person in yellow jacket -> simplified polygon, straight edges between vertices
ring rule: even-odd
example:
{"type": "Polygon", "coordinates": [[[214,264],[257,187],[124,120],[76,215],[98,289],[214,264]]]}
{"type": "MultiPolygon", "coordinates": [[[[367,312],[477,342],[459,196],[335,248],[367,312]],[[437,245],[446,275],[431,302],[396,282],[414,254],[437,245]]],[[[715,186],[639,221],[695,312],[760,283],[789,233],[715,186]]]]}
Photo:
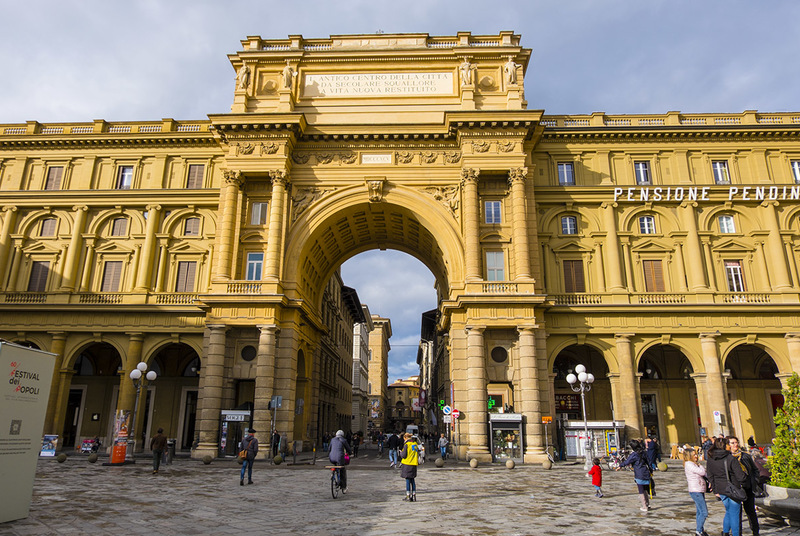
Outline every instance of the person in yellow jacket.
{"type": "Polygon", "coordinates": [[[406,479],[406,497],[402,500],[416,502],[416,486],[415,479],[417,475],[417,468],[419,461],[420,445],[417,438],[410,433],[405,433],[404,438],[405,442],[401,452],[401,476],[406,479]]]}

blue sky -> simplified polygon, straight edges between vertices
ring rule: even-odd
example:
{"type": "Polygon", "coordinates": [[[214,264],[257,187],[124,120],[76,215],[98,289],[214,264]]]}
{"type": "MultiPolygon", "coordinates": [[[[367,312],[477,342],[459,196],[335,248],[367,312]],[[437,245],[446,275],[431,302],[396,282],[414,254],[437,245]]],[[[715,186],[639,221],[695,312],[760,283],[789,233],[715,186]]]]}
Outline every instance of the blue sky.
{"type": "MultiPolygon", "coordinates": [[[[292,33],[314,38],[346,33],[407,32],[452,35],[461,30],[484,35],[510,29],[522,35],[523,45],[534,52],[525,79],[528,107],[554,114],[603,112],[626,113],[780,111],[800,111],[800,41],[797,37],[800,3],[794,0],[759,2],[736,0],[581,0],[484,2],[435,0],[394,2],[355,0],[287,2],[245,0],[139,0],[131,2],[30,0],[4,3],[0,25],[0,123],[112,120],[200,119],[230,110],[235,76],[225,54],[240,50],[240,40],[250,35],[281,39],[292,33]]],[[[344,283],[355,288],[373,312],[392,318],[393,332],[389,381],[412,374],[421,313],[436,306],[432,275],[419,261],[398,252],[369,252],[350,259],[343,267],[344,283]]]]}

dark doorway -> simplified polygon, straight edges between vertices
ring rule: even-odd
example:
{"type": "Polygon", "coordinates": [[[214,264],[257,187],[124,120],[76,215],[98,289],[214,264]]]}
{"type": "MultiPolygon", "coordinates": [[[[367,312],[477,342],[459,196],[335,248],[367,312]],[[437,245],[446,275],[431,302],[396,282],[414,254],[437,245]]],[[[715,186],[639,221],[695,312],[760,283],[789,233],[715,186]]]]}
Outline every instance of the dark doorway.
{"type": "Polygon", "coordinates": [[[82,404],[84,391],[81,389],[70,389],[68,397],[67,406],[61,443],[63,447],[75,447],[82,404]]]}

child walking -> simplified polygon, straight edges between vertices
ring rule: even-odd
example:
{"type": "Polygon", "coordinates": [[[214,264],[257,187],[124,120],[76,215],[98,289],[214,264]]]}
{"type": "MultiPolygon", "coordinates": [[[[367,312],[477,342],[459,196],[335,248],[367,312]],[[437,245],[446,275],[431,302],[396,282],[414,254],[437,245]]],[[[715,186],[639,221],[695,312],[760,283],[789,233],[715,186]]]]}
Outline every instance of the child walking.
{"type": "Polygon", "coordinates": [[[402,500],[416,502],[416,485],[415,480],[417,473],[417,469],[419,457],[419,449],[420,445],[417,441],[416,437],[409,433],[405,433],[404,437],[405,441],[401,453],[401,476],[406,479],[406,497],[402,500]]]}
{"type": "Polygon", "coordinates": [[[591,476],[592,480],[592,484],[596,490],[595,497],[600,498],[604,496],[601,488],[602,484],[602,470],[599,458],[595,457],[592,461],[593,465],[587,474],[587,476],[591,476]]]}

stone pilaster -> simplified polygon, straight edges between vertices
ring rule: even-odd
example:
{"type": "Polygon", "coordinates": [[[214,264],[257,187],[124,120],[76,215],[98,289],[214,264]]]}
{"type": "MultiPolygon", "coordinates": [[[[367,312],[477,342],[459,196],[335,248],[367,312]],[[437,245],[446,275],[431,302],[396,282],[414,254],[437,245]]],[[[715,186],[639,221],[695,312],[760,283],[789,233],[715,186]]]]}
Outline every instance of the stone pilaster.
{"type": "Polygon", "coordinates": [[[151,285],[153,261],[156,249],[156,235],[161,217],[161,205],[147,205],[148,214],[144,244],[143,244],[135,290],[140,292],[148,290],[151,285]]]}
{"type": "Polygon", "coordinates": [[[279,279],[280,275],[280,260],[282,256],[284,208],[288,179],[287,175],[285,171],[271,171],[270,175],[272,183],[272,197],[270,207],[268,239],[265,268],[265,278],[270,280],[279,279]]]}
{"type": "Polygon", "coordinates": [[[772,289],[775,291],[788,291],[792,289],[791,281],[784,252],[784,245],[781,237],[779,224],[776,211],[777,202],[763,202],[764,219],[769,233],[767,238],[769,271],[773,282],[772,289]]]}
{"type": "Polygon", "coordinates": [[[221,217],[221,223],[217,245],[218,253],[215,271],[215,277],[224,280],[230,280],[232,276],[232,259],[234,244],[235,229],[239,193],[243,184],[243,180],[239,171],[224,170],[223,174],[225,184],[221,191],[221,201],[220,205],[221,217]]]}
{"type": "Polygon", "coordinates": [[[625,421],[628,438],[642,437],[642,420],[641,399],[638,395],[638,379],[634,367],[631,340],[632,334],[615,334],[618,361],[619,365],[619,381],[617,385],[619,392],[612,395],[614,400],[619,402],[617,418],[625,421]]]}
{"type": "Polygon", "coordinates": [[[2,208],[5,213],[2,230],[0,230],[0,281],[4,281],[9,254],[11,250],[12,242],[11,235],[16,225],[18,211],[16,206],[7,206],[2,208]]]}
{"type": "Polygon", "coordinates": [[[481,267],[479,231],[479,210],[478,185],[479,169],[462,169],[462,184],[464,195],[463,209],[464,213],[464,224],[466,268],[466,279],[474,281],[483,279],[481,267]]]}
{"type": "Polygon", "coordinates": [[[467,326],[467,363],[468,375],[466,383],[467,387],[467,418],[468,438],[467,459],[476,458],[480,461],[491,461],[487,439],[487,405],[488,401],[487,388],[487,378],[485,358],[484,327],[467,326]]]}
{"type": "Polygon", "coordinates": [[[527,168],[510,169],[509,175],[512,203],[512,231],[515,262],[515,279],[531,279],[530,256],[528,234],[528,214],[525,187],[525,180],[528,172],[527,168]]]}
{"type": "Polygon", "coordinates": [[[276,336],[279,328],[273,324],[258,326],[260,334],[257,354],[254,405],[253,426],[256,430],[256,436],[261,445],[266,445],[259,457],[267,458],[269,450],[266,446],[270,444],[271,433],[270,429],[271,415],[269,405],[274,389],[275,364],[276,336]]]}
{"type": "Polygon", "coordinates": [[[202,457],[206,455],[217,456],[218,452],[218,432],[222,398],[227,327],[223,325],[211,325],[207,326],[209,332],[205,359],[201,366],[199,384],[199,399],[203,402],[198,411],[196,429],[199,436],[199,442],[197,447],[193,452],[193,457],[202,457]]]}
{"type": "Polygon", "coordinates": [[[701,417],[701,421],[710,433],[729,433],[729,411],[727,391],[721,371],[719,354],[716,339],[721,334],[717,332],[699,334],[706,377],[706,389],[707,415],[701,417]],[[715,423],[713,416],[713,411],[721,411],[722,423],[715,423]]]}
{"type": "Polygon", "coordinates": [[[684,229],[687,233],[684,244],[683,253],[685,264],[684,271],[688,277],[688,287],[690,291],[694,292],[708,289],[705,278],[703,255],[697,227],[694,208],[697,203],[682,203],[679,208],[680,216],[684,229]]]}
{"type": "Polygon", "coordinates": [[[539,373],[537,359],[535,334],[536,330],[535,326],[518,327],[519,335],[519,355],[520,387],[519,398],[520,412],[526,417],[524,462],[529,463],[541,462],[545,458],[541,420],[542,416],[539,387],[539,373]]]}
{"type": "Polygon", "coordinates": [[[607,272],[608,276],[608,290],[612,292],[624,292],[625,288],[622,277],[622,266],[620,252],[620,244],[617,232],[617,227],[615,209],[616,204],[610,203],[603,203],[602,208],[604,225],[606,232],[606,243],[605,247],[607,272]]]}
{"type": "Polygon", "coordinates": [[[51,386],[46,411],[43,434],[61,434],[63,423],[55,421],[56,410],[59,400],[58,395],[60,391],[60,384],[61,378],[60,373],[63,361],[67,335],[65,332],[51,332],[52,340],[49,352],[55,354],[53,374],[51,386]]]}

